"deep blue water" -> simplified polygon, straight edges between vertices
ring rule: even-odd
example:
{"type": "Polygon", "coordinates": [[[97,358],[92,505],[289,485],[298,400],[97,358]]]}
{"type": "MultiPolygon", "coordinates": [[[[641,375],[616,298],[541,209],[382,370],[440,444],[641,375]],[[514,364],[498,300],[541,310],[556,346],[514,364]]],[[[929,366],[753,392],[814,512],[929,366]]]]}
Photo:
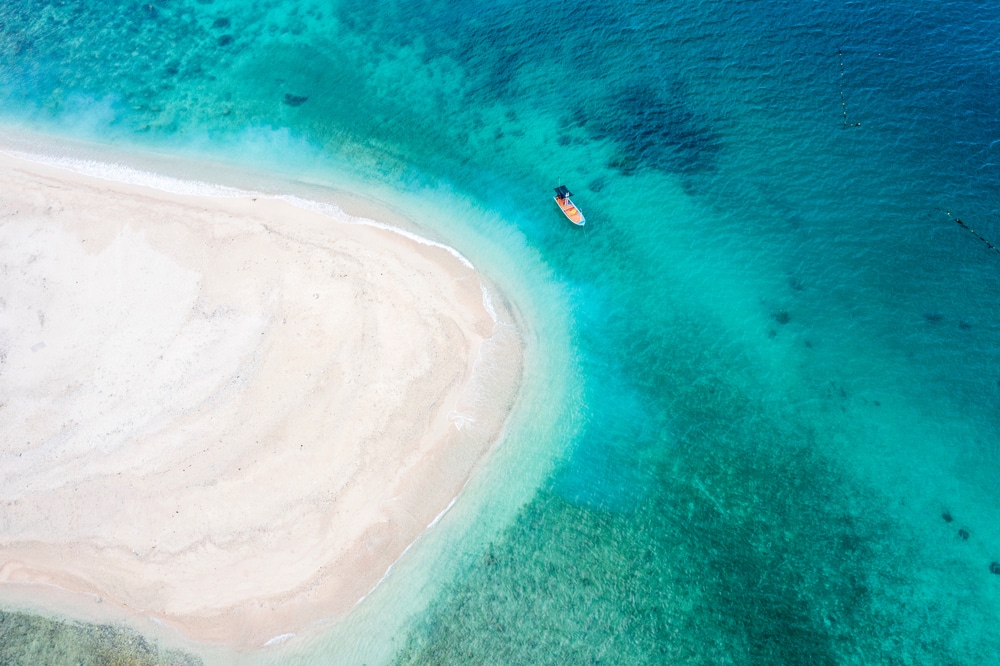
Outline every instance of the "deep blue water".
{"type": "MultiPolygon", "coordinates": [[[[561,297],[536,307],[571,330],[570,375],[583,384],[553,392],[554,425],[522,447],[554,456],[558,463],[512,520],[485,542],[471,541],[426,611],[392,638],[392,658],[403,663],[1000,663],[1000,579],[989,566],[1000,559],[998,408],[1000,404],[1000,256],[954,221],[960,219],[987,239],[1000,242],[1000,6],[971,2],[428,2],[160,0],[150,3],[17,1],[0,6],[0,100],[7,125],[84,138],[123,153],[151,151],[235,162],[321,185],[349,173],[372,192],[401,191],[413,202],[479,199],[478,213],[459,223],[425,220],[432,232],[453,242],[504,287],[503,273],[523,271],[561,297]],[[589,220],[585,231],[571,228],[551,203],[551,186],[568,183],[589,220]],[[517,245],[508,256],[462,244],[517,245]]],[[[298,657],[302,663],[325,663],[315,645],[298,657]]],[[[510,292],[513,302],[549,297],[510,292]]],[[[526,381],[545,385],[537,364],[526,381]]]]}

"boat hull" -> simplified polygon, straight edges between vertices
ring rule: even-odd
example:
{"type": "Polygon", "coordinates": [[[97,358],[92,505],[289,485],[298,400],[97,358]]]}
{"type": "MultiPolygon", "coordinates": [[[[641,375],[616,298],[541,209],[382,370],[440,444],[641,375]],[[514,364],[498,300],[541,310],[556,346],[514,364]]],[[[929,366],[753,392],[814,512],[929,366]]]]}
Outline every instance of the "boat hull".
{"type": "Polygon", "coordinates": [[[559,207],[570,222],[577,226],[584,226],[586,220],[582,213],[572,202],[568,197],[564,198],[557,197],[553,197],[559,207]]]}

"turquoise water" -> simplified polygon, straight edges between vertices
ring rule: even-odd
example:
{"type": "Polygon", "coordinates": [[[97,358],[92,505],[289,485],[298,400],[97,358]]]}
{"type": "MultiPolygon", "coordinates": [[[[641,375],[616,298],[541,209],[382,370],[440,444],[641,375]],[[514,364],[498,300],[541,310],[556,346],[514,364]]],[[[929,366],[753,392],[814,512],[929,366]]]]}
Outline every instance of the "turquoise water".
{"type": "MultiPolygon", "coordinates": [[[[121,155],[158,154],[234,163],[315,187],[348,186],[393,204],[470,257],[521,305],[542,340],[527,368],[532,397],[467,511],[468,532],[450,532],[416,559],[441,572],[423,594],[417,615],[386,624],[376,613],[330,640],[286,647],[286,664],[393,660],[402,663],[998,663],[1000,579],[988,569],[1000,557],[998,408],[1000,404],[1000,256],[954,222],[957,217],[994,243],[1000,239],[1000,64],[1000,8],[979,3],[588,2],[171,2],[14,2],[0,7],[0,98],[7,127],[85,139],[121,155]],[[589,221],[582,231],[562,220],[549,195],[559,181],[570,186],[589,221]],[[521,465],[532,483],[494,512],[491,502],[521,465]]],[[[390,581],[401,591],[420,575],[403,567],[390,581]]]]}

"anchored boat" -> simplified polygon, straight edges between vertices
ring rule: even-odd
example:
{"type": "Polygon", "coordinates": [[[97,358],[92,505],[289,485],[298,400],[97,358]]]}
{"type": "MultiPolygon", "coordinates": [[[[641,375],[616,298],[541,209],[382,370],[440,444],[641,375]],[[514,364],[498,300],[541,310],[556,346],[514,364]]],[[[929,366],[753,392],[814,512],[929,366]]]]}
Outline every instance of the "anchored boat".
{"type": "Polygon", "coordinates": [[[556,195],[554,199],[562,211],[571,222],[578,226],[583,226],[585,223],[585,218],[581,211],[574,205],[570,198],[572,194],[565,185],[555,188],[556,195]]]}

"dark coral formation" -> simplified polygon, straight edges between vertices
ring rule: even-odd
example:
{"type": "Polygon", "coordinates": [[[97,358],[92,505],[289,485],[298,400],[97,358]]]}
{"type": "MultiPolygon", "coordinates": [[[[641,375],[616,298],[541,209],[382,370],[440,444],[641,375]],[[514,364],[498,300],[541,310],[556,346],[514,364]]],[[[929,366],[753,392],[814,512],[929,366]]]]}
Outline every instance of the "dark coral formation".
{"type": "Polygon", "coordinates": [[[303,105],[309,98],[306,96],[302,96],[286,93],[284,96],[283,103],[289,106],[296,107],[303,105]]]}
{"type": "Polygon", "coordinates": [[[12,611],[0,611],[0,664],[82,664],[86,666],[125,664],[132,666],[200,666],[204,663],[199,657],[166,648],[125,626],[105,624],[98,625],[38,616],[12,611]]]}

